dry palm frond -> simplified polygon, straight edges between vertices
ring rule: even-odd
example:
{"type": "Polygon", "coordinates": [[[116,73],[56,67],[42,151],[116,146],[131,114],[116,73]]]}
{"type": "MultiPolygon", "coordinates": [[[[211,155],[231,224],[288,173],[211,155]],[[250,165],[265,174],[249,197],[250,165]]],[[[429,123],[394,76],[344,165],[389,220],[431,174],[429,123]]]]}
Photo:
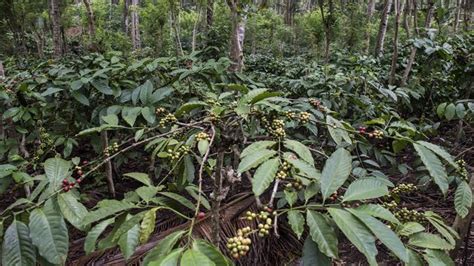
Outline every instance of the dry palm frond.
{"type": "MultiPolygon", "coordinates": [[[[255,235],[251,237],[252,239],[251,249],[247,255],[235,263],[239,265],[283,265],[287,262],[298,256],[298,254],[292,254],[302,249],[302,244],[291,232],[284,221],[280,221],[279,230],[280,237],[276,237],[272,235],[262,238],[260,238],[255,235]]],[[[131,258],[126,263],[118,248],[114,248],[103,251],[95,252],[87,256],[83,255],[78,256],[79,249],[82,249],[83,241],[76,241],[75,246],[80,248],[72,248],[71,250],[77,259],[72,259],[67,265],[140,265],[140,263],[148,251],[154,247],[159,241],[168,235],[178,230],[186,229],[190,226],[190,222],[184,222],[176,217],[172,217],[156,225],[155,232],[148,243],[139,247],[131,258]]],[[[257,211],[255,200],[251,194],[246,193],[236,197],[236,199],[226,204],[222,208],[220,220],[221,220],[220,243],[221,250],[226,253],[225,245],[227,238],[235,236],[238,229],[247,226],[256,227],[256,222],[244,220],[238,217],[248,210],[253,211],[257,211]]],[[[195,225],[193,232],[194,237],[210,240],[212,229],[212,222],[210,217],[206,217],[195,225]]]]}

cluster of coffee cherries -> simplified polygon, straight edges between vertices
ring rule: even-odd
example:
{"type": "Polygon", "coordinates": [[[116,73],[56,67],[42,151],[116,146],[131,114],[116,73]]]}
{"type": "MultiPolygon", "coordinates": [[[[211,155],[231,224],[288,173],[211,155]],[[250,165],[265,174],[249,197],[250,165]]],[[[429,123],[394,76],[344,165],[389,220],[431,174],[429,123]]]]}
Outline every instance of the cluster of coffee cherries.
{"type": "Polygon", "coordinates": [[[300,122],[300,123],[304,124],[308,123],[310,118],[310,114],[307,112],[303,112],[299,113],[298,119],[300,122]]]}
{"type": "Polygon", "coordinates": [[[394,212],[394,216],[401,222],[403,223],[410,222],[414,222],[423,223],[425,220],[423,213],[419,212],[416,210],[409,210],[408,208],[404,207],[399,210],[394,212]]]}
{"type": "MultiPolygon", "coordinates": [[[[76,166],[74,171],[73,176],[75,179],[75,181],[69,181],[67,178],[63,179],[62,184],[62,190],[65,192],[67,192],[73,188],[77,185],[79,185],[82,181],[83,176],[84,174],[81,166],[76,166]]],[[[84,160],[83,164],[87,164],[89,162],[85,161],[84,160]]]]}
{"type": "Polygon", "coordinates": [[[398,195],[402,193],[409,193],[414,191],[418,189],[417,188],[414,184],[408,183],[402,183],[398,185],[390,191],[390,196],[394,195],[398,195]]]}
{"type": "Polygon", "coordinates": [[[334,193],[330,195],[329,199],[332,201],[335,201],[339,198],[338,191],[335,191],[334,193]]]}
{"type": "Polygon", "coordinates": [[[308,100],[310,104],[314,107],[319,108],[321,104],[321,101],[317,99],[313,98],[311,98],[308,100]]]}
{"type": "Polygon", "coordinates": [[[188,145],[183,145],[179,147],[178,150],[174,151],[172,149],[168,149],[167,151],[170,156],[170,159],[173,161],[177,161],[183,155],[185,155],[189,153],[191,149],[190,148],[188,145]]]}
{"type": "Polygon", "coordinates": [[[277,180],[278,179],[285,180],[289,175],[290,169],[291,167],[289,163],[285,161],[281,164],[279,169],[276,175],[277,180]]]}
{"type": "Polygon", "coordinates": [[[258,213],[254,213],[250,211],[248,211],[247,210],[245,219],[251,221],[255,219],[258,223],[258,235],[259,237],[263,237],[269,235],[269,231],[272,227],[273,222],[272,215],[276,214],[271,208],[267,207],[265,207],[263,211],[261,211],[258,213]]]}
{"type": "Polygon", "coordinates": [[[119,146],[118,143],[114,142],[113,144],[109,146],[104,149],[104,154],[107,158],[108,157],[113,153],[117,152],[119,150],[119,146]]]}
{"type": "Polygon", "coordinates": [[[296,118],[297,116],[295,112],[291,111],[288,111],[284,112],[284,114],[285,115],[287,119],[292,120],[296,118]]]}
{"type": "Polygon", "coordinates": [[[468,176],[468,172],[466,168],[466,162],[462,159],[461,159],[457,161],[456,162],[459,167],[459,169],[457,171],[460,176],[461,176],[462,180],[468,182],[469,180],[468,176]]]}
{"type": "Polygon", "coordinates": [[[176,122],[177,120],[177,119],[173,114],[169,113],[168,113],[161,119],[159,123],[160,127],[164,127],[168,125],[176,122]]]}
{"type": "Polygon", "coordinates": [[[166,109],[162,107],[159,107],[158,109],[157,107],[155,111],[156,115],[160,116],[167,113],[166,109]]]}
{"type": "Polygon", "coordinates": [[[53,145],[53,140],[50,135],[46,130],[44,127],[40,127],[39,130],[40,134],[39,135],[39,139],[38,144],[39,142],[38,148],[35,152],[35,154],[33,158],[34,161],[38,161],[43,154],[45,153],[45,149],[48,147],[52,147],[53,145]]]}
{"type": "Polygon", "coordinates": [[[210,138],[209,134],[208,134],[204,132],[198,132],[200,133],[196,134],[196,139],[197,141],[208,140],[209,142],[210,138]]]}
{"type": "Polygon", "coordinates": [[[367,134],[369,138],[371,138],[382,139],[384,134],[383,131],[376,129],[375,130],[367,134]]]}
{"type": "Polygon", "coordinates": [[[301,179],[296,178],[294,179],[285,185],[285,189],[287,189],[289,190],[293,188],[296,190],[301,190],[303,188],[303,184],[301,179]]]}
{"type": "Polygon", "coordinates": [[[231,252],[231,256],[235,259],[239,259],[241,256],[245,256],[248,252],[250,250],[250,246],[252,242],[250,238],[247,236],[249,236],[251,232],[251,228],[247,226],[247,227],[240,229],[238,229],[237,234],[237,236],[228,239],[227,242],[226,246],[229,250],[231,252]]]}
{"type": "Polygon", "coordinates": [[[283,120],[279,119],[274,119],[269,127],[267,127],[267,129],[270,133],[272,135],[277,138],[284,138],[286,135],[285,129],[284,128],[285,124],[283,120]]]}

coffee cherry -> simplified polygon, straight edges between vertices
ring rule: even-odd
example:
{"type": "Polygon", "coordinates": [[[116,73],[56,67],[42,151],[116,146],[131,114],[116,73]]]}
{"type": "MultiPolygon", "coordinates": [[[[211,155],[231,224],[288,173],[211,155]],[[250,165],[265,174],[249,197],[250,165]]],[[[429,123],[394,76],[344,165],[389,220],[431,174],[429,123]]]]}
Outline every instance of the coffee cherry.
{"type": "Polygon", "coordinates": [[[197,218],[199,219],[203,219],[206,215],[204,212],[200,212],[197,214],[197,218]]]}

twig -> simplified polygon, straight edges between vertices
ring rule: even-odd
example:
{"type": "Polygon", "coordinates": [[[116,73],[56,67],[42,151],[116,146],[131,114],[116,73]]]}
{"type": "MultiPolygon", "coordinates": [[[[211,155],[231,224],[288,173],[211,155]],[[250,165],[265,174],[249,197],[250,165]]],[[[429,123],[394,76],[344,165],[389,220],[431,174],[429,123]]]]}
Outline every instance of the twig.
{"type": "Polygon", "coordinates": [[[273,202],[277,192],[280,180],[281,179],[277,179],[274,184],[274,185],[271,196],[270,200],[268,204],[268,205],[271,209],[273,206],[273,202]]]}

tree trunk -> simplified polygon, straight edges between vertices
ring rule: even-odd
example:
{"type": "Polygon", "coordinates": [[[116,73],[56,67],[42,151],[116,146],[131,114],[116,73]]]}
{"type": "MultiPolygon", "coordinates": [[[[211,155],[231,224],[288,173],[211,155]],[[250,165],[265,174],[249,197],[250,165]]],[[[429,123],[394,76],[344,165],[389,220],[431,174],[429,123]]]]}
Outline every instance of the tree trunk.
{"type": "Polygon", "coordinates": [[[384,46],[385,35],[386,35],[388,19],[392,4],[392,0],[386,0],[385,3],[381,18],[378,35],[377,37],[377,41],[375,49],[375,56],[378,57],[382,55],[384,46]]]}
{"type": "Polygon", "coordinates": [[[57,58],[61,57],[63,54],[63,40],[61,30],[61,16],[59,6],[59,1],[61,0],[50,0],[50,9],[51,25],[52,29],[53,43],[54,57],[57,58]]]}
{"type": "Polygon", "coordinates": [[[14,1],[12,0],[7,0],[5,3],[6,7],[4,11],[3,9],[6,18],[6,22],[13,34],[13,38],[15,42],[15,47],[20,54],[25,54],[27,51],[25,40],[24,36],[25,36],[22,26],[18,21],[19,16],[21,19],[21,15],[18,15],[15,10],[14,5],[14,1]]]}
{"type": "Polygon", "coordinates": [[[94,16],[90,1],[91,0],[83,0],[84,5],[86,9],[87,16],[88,22],[88,30],[90,38],[92,43],[94,43],[95,39],[95,35],[96,35],[95,31],[95,27],[94,16]]]}
{"type": "Polygon", "coordinates": [[[243,68],[244,63],[243,62],[243,48],[245,33],[246,18],[241,15],[239,11],[238,6],[237,0],[227,0],[228,4],[231,10],[231,15],[232,29],[231,34],[230,57],[232,63],[229,70],[233,72],[241,72],[243,68]]]}
{"type": "Polygon", "coordinates": [[[470,29],[471,22],[472,4],[472,0],[464,0],[464,30],[467,31],[470,29]]]}
{"type": "Polygon", "coordinates": [[[130,1],[132,0],[124,0],[124,5],[122,21],[122,25],[124,33],[127,35],[129,34],[129,11],[130,1]]]}
{"type": "Polygon", "coordinates": [[[406,7],[404,11],[403,12],[403,26],[407,35],[407,39],[409,39],[411,35],[410,30],[410,26],[408,17],[411,12],[411,0],[406,0],[406,7]]]}
{"type": "Polygon", "coordinates": [[[184,54],[180,37],[180,31],[178,17],[178,13],[179,11],[177,7],[176,8],[175,0],[169,0],[170,6],[170,22],[172,29],[174,33],[174,38],[176,47],[176,51],[178,56],[183,56],[184,54]]]}
{"type": "MultiPolygon", "coordinates": [[[[105,156],[104,160],[106,160],[105,167],[106,180],[107,182],[109,192],[113,199],[116,195],[113,177],[113,171],[111,159],[110,160],[109,156],[105,156]]],[[[103,146],[104,150],[107,150],[109,146],[109,141],[107,131],[102,131],[101,134],[101,139],[103,146]]]]}
{"type": "Polygon", "coordinates": [[[139,17],[138,12],[139,4],[139,0],[132,0],[130,5],[131,11],[131,16],[130,14],[131,20],[131,31],[132,45],[134,50],[137,50],[141,48],[141,42],[139,24],[139,17]]]}
{"type": "Polygon", "coordinates": [[[0,79],[4,79],[5,77],[5,73],[3,63],[4,62],[0,61],[0,79]]]}
{"type": "Polygon", "coordinates": [[[209,0],[207,1],[206,12],[206,25],[208,31],[212,26],[213,24],[214,4],[214,0],[209,0]]]}
{"type": "Polygon", "coordinates": [[[334,7],[333,0],[329,0],[328,3],[329,8],[329,12],[326,17],[324,11],[324,0],[321,0],[320,5],[321,16],[322,18],[325,34],[325,52],[324,56],[325,60],[325,64],[329,62],[330,52],[330,46],[332,39],[332,27],[331,29],[334,19],[334,7]]]}
{"type": "Polygon", "coordinates": [[[391,69],[389,79],[389,84],[393,85],[395,82],[396,70],[397,66],[398,54],[398,37],[399,33],[400,15],[401,11],[404,9],[404,5],[406,0],[394,0],[395,14],[394,39],[393,37],[393,52],[391,65],[391,69]]]}
{"type": "Polygon", "coordinates": [[[455,16],[453,29],[454,33],[456,33],[458,29],[459,25],[459,21],[461,13],[462,7],[462,0],[456,0],[455,16]]]}
{"type": "Polygon", "coordinates": [[[120,4],[119,3],[119,0],[111,0],[111,4],[116,5],[120,4]]]}
{"type": "Polygon", "coordinates": [[[368,25],[365,30],[365,43],[366,41],[365,47],[366,53],[368,53],[370,49],[370,38],[371,40],[370,33],[370,29],[369,25],[370,25],[375,8],[375,0],[369,0],[367,7],[367,25],[368,25]]]}
{"type": "MultiPolygon", "coordinates": [[[[406,85],[408,78],[410,72],[416,56],[417,49],[414,45],[411,50],[410,56],[402,78],[401,85],[404,86],[406,85]]],[[[425,20],[425,28],[429,28],[430,27],[434,9],[434,0],[429,0],[428,5],[428,9],[425,20]]],[[[415,23],[416,23],[416,1],[414,1],[414,9],[415,15],[414,19],[415,23]]],[[[417,34],[418,35],[420,34],[419,33],[417,25],[415,24],[415,30],[417,34]]]]}

